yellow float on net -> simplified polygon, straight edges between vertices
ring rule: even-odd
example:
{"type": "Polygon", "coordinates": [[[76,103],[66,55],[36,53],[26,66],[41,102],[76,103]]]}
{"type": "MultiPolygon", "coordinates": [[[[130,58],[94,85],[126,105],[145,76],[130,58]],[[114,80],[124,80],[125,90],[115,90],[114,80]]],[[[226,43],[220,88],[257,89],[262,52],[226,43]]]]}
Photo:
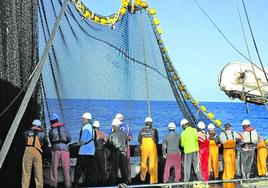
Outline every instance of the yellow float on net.
{"type": "Polygon", "coordinates": [[[101,18],[100,21],[100,23],[104,25],[107,24],[107,20],[103,18],[101,18]]]}
{"type": "Polygon", "coordinates": [[[85,14],[82,15],[86,18],[90,18],[91,16],[91,12],[87,10],[86,10],[85,14]]]}
{"type": "Polygon", "coordinates": [[[209,112],[210,113],[207,113],[208,118],[210,119],[214,119],[215,117],[213,113],[209,112]]]}
{"type": "Polygon", "coordinates": [[[176,74],[175,75],[174,74],[172,78],[174,81],[178,80],[178,78],[176,74]]]}
{"type": "Polygon", "coordinates": [[[162,50],[163,52],[167,52],[168,50],[168,48],[167,47],[163,47],[162,50]]]}
{"type": "Polygon", "coordinates": [[[98,16],[94,16],[94,21],[96,22],[100,22],[100,18],[98,16]]]}
{"type": "Polygon", "coordinates": [[[163,30],[162,29],[158,27],[157,30],[157,32],[159,35],[163,34],[163,30]]]}
{"type": "Polygon", "coordinates": [[[204,112],[208,111],[207,110],[205,106],[200,106],[199,109],[200,109],[204,112]]]}
{"type": "Polygon", "coordinates": [[[222,122],[218,119],[214,121],[216,124],[216,125],[221,126],[222,124],[222,122]]]}
{"type": "Polygon", "coordinates": [[[153,20],[154,25],[159,25],[160,23],[159,19],[155,18],[153,20]]]}
{"type": "Polygon", "coordinates": [[[195,107],[196,106],[200,103],[196,100],[193,100],[192,103],[195,107]]]}
{"type": "Polygon", "coordinates": [[[155,15],[156,14],[156,10],[152,8],[149,8],[148,11],[150,15],[155,15]]]}
{"type": "Polygon", "coordinates": [[[169,64],[167,68],[169,72],[172,72],[173,71],[173,67],[170,65],[169,64]]]}
{"type": "Polygon", "coordinates": [[[135,4],[143,8],[147,8],[148,6],[148,5],[145,1],[139,0],[135,0],[135,4]]]}
{"type": "Polygon", "coordinates": [[[125,14],[127,9],[123,7],[123,8],[120,9],[120,14],[123,15],[125,14]]]}
{"type": "Polygon", "coordinates": [[[128,0],[124,0],[120,1],[122,2],[122,7],[128,7],[128,6],[130,3],[130,1],[128,0]]]}
{"type": "Polygon", "coordinates": [[[188,100],[190,99],[190,96],[187,92],[184,96],[185,99],[188,100]]]}
{"type": "Polygon", "coordinates": [[[158,39],[158,44],[163,44],[163,40],[161,38],[159,41],[158,39]]]}

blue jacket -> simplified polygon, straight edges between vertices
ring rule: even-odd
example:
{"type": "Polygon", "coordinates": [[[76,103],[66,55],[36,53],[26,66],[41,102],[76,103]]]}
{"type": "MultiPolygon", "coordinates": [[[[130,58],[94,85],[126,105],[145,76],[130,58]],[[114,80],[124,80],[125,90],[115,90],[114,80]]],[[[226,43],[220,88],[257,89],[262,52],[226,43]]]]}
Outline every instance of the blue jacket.
{"type": "Polygon", "coordinates": [[[94,155],[95,153],[95,148],[94,141],[95,133],[91,124],[88,123],[82,127],[81,134],[79,141],[83,143],[80,148],[79,151],[79,155],[94,155]]]}
{"type": "Polygon", "coordinates": [[[132,136],[132,132],[130,130],[129,125],[123,122],[119,125],[119,128],[129,136],[132,136]]]}

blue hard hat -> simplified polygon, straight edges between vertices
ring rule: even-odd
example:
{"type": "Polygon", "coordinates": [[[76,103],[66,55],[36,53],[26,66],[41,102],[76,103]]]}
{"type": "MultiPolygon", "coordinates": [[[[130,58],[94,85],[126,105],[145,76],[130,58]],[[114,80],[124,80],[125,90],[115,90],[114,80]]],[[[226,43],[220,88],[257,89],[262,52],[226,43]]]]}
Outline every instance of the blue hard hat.
{"type": "Polygon", "coordinates": [[[52,121],[55,120],[59,120],[59,116],[55,113],[52,113],[50,117],[51,122],[52,121]]]}

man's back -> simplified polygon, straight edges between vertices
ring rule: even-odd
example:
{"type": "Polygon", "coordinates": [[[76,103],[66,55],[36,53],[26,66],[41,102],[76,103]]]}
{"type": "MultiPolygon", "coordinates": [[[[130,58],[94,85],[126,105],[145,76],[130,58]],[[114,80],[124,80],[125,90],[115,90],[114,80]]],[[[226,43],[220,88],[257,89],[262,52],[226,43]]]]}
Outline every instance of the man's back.
{"type": "Polygon", "coordinates": [[[110,135],[108,139],[108,144],[114,148],[112,149],[120,149],[118,150],[127,152],[127,143],[128,137],[126,133],[119,129],[117,130],[116,130],[111,134],[110,135]]]}
{"type": "Polygon", "coordinates": [[[189,127],[186,128],[181,134],[181,145],[184,149],[184,154],[186,154],[198,151],[199,150],[198,141],[198,137],[197,130],[194,128],[189,126],[189,127]]]}

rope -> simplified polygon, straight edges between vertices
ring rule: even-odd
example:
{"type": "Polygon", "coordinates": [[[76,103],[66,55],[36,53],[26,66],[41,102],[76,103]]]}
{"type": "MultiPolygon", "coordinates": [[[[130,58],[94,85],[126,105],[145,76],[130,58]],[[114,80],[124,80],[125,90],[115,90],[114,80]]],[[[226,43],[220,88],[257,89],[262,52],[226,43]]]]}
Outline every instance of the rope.
{"type": "MultiPolygon", "coordinates": [[[[58,85],[59,85],[56,79],[55,72],[53,65],[52,60],[50,53],[49,54],[49,60],[52,76],[55,87],[55,91],[57,96],[58,102],[63,119],[64,120],[63,106],[62,105],[63,103],[60,97],[59,89],[58,85]]],[[[47,37],[45,31],[44,24],[46,27],[46,29],[49,36],[50,34],[50,30],[48,24],[45,7],[43,1],[44,0],[40,0],[42,9],[42,11],[39,9],[40,13],[40,18],[42,25],[43,33],[46,45],[47,43],[47,37]],[[43,17],[42,17],[41,12],[44,12],[43,13],[43,17]],[[45,25],[43,20],[43,19],[45,20],[45,25]]],[[[52,53],[55,63],[58,69],[58,62],[55,50],[53,44],[52,45],[52,53]]],[[[38,7],[40,6],[38,2],[38,7]]]]}
{"type": "MultiPolygon", "coordinates": [[[[146,88],[147,104],[148,116],[151,117],[150,102],[150,98],[148,84],[148,79],[147,74],[148,76],[147,69],[147,68],[148,67],[144,66],[145,82],[146,88]]],[[[142,47],[144,60],[144,64],[147,65],[146,60],[146,53],[144,45],[144,33],[143,22],[143,18],[142,20],[141,29],[142,43],[142,47]]]]}
{"type": "Polygon", "coordinates": [[[264,73],[267,83],[268,83],[268,80],[267,75],[264,68],[260,55],[258,49],[255,39],[252,29],[248,15],[247,10],[245,5],[244,0],[242,0],[243,6],[246,16],[247,21],[250,31],[251,35],[254,45],[258,58],[262,68],[262,70],[264,73]]]}
{"type": "MultiPolygon", "coordinates": [[[[260,87],[258,79],[256,75],[255,69],[252,63],[251,62],[253,61],[250,61],[251,66],[253,71],[253,73],[257,86],[258,89],[260,93],[264,104],[267,111],[268,111],[268,107],[267,107],[263,93],[260,87]]],[[[243,34],[244,39],[246,46],[248,55],[250,60],[251,60],[251,57],[248,44],[247,41],[244,29],[243,24],[241,17],[240,11],[238,6],[237,5],[239,16],[239,18],[243,34]]],[[[242,72],[241,69],[240,71],[242,72]]]]}

